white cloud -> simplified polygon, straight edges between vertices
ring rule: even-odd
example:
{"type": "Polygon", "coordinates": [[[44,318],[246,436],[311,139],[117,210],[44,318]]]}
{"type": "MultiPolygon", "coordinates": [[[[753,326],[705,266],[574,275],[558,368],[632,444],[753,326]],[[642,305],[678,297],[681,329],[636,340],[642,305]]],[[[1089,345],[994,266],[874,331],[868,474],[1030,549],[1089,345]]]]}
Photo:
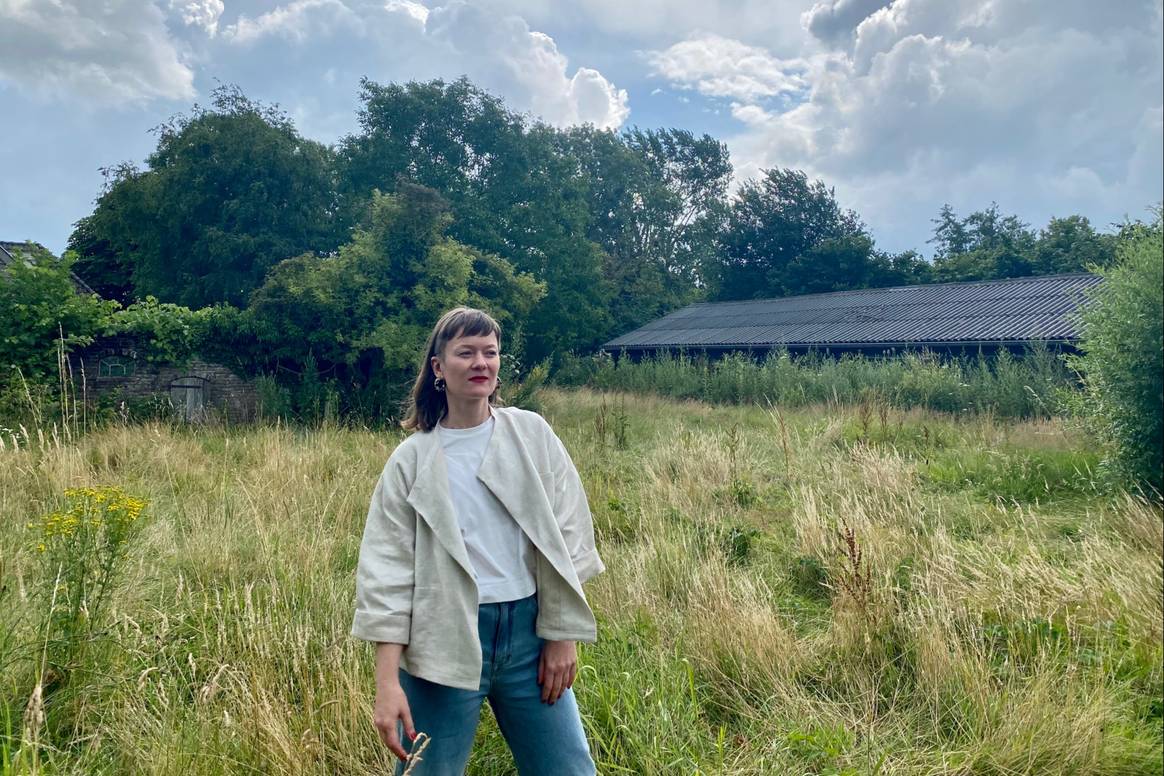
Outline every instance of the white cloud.
{"type": "Polygon", "coordinates": [[[673,41],[704,35],[717,35],[787,54],[800,51],[804,35],[799,20],[809,0],[588,0],[473,0],[477,4],[497,14],[519,14],[535,27],[542,26],[559,30],[578,30],[611,48],[620,47],[643,50],[664,48],[673,41]]]}
{"type": "Polygon", "coordinates": [[[426,23],[429,13],[428,8],[421,4],[410,0],[387,0],[384,6],[385,10],[392,12],[401,12],[411,17],[422,25],[426,23]]]}
{"type": "Polygon", "coordinates": [[[188,99],[194,96],[193,71],[185,64],[167,30],[163,13],[151,0],[108,0],[99,4],[82,0],[0,0],[0,81],[8,81],[23,91],[44,98],[71,98],[86,104],[136,103],[156,98],[188,99]]]}
{"type": "Polygon", "coordinates": [[[801,16],[802,23],[806,29],[818,38],[827,42],[848,42],[859,24],[876,11],[889,5],[892,0],[825,0],[815,4],[801,16]]]}
{"type": "MultiPolygon", "coordinates": [[[[741,129],[728,141],[739,178],[776,166],[802,168],[836,186],[845,204],[856,208],[881,234],[895,234],[888,247],[920,247],[937,207],[945,201],[966,212],[994,201],[1038,225],[1053,215],[1080,212],[1103,225],[1161,198],[1162,94],[1161,6],[1157,0],[1109,5],[1070,0],[1044,0],[1020,4],[990,0],[899,0],[857,21],[847,45],[838,51],[806,55],[802,76],[809,85],[806,99],[787,109],[764,101],[764,74],[738,85],[724,76],[726,64],[715,56],[685,58],[686,67],[666,70],[675,85],[697,85],[703,93],[735,93],[731,111],[741,129]]],[[[846,25],[873,3],[819,3],[807,15],[850,11],[846,25]]],[[[753,54],[751,73],[776,73],[762,54],[753,54]]]]}
{"type": "Polygon", "coordinates": [[[244,16],[223,31],[221,37],[235,44],[293,47],[285,50],[264,49],[263,56],[279,57],[286,75],[299,67],[317,70],[304,76],[354,84],[362,74],[377,80],[422,80],[435,77],[452,79],[467,73],[475,83],[502,96],[511,108],[530,112],[554,125],[589,123],[602,127],[618,127],[629,114],[628,95],[593,68],[579,67],[571,71],[568,60],[551,37],[530,27],[520,16],[495,14],[458,0],[430,8],[412,0],[295,0],[254,18],[244,16]],[[336,58],[336,47],[341,45],[345,56],[336,58]],[[320,58],[330,60],[321,67],[320,58]]]}
{"type": "Polygon", "coordinates": [[[796,93],[804,89],[806,84],[801,74],[803,63],[796,61],[783,61],[772,56],[766,50],[716,35],[705,35],[672,45],[665,50],[648,52],[646,56],[653,68],[653,72],[684,88],[694,89],[707,96],[725,97],[748,101],[796,93]]]}
{"type": "Polygon", "coordinates": [[[217,32],[218,22],[225,9],[224,0],[170,0],[170,9],[177,12],[187,26],[199,27],[213,37],[217,32]]]}
{"type": "Polygon", "coordinates": [[[466,3],[451,3],[431,11],[426,29],[429,38],[457,52],[458,63],[477,83],[502,93],[514,107],[530,111],[550,123],[561,126],[588,122],[604,128],[618,127],[629,114],[627,92],[617,88],[597,70],[583,67],[570,74],[567,59],[550,36],[532,29],[517,15],[498,19],[466,3]]]}
{"type": "Polygon", "coordinates": [[[253,19],[244,15],[240,16],[235,24],[231,25],[224,30],[224,37],[236,43],[247,44],[269,36],[280,37],[296,43],[303,43],[313,39],[327,36],[342,28],[348,34],[359,33],[362,27],[356,14],[340,0],[295,0],[287,5],[280,6],[253,19]]]}

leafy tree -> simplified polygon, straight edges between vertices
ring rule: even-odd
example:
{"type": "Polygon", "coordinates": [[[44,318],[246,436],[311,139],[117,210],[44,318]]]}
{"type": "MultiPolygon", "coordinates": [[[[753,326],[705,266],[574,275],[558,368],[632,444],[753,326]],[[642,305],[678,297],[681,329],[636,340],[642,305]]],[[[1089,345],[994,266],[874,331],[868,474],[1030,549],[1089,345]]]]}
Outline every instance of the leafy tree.
{"type": "Polygon", "coordinates": [[[66,352],[89,343],[100,333],[107,318],[119,305],[114,301],[99,299],[96,295],[78,293],[70,273],[77,257],[68,251],[60,260],[44,249],[29,243],[19,260],[0,273],[0,381],[12,380],[15,370],[19,368],[25,379],[33,382],[58,378],[58,345],[66,352]]]}
{"type": "Polygon", "coordinates": [[[643,215],[635,232],[638,239],[638,252],[659,262],[667,275],[687,284],[697,282],[700,267],[714,249],[714,235],[724,216],[723,201],[731,178],[732,168],[726,145],[707,135],[696,137],[688,131],[676,129],[644,130],[634,129],[624,136],[627,147],[644,161],[649,179],[658,183],[658,189],[647,191],[639,205],[643,215]]]}
{"type": "Polygon", "coordinates": [[[1032,263],[1037,274],[1072,273],[1086,271],[1092,267],[1106,267],[1113,263],[1115,255],[1116,239],[1113,235],[1097,233],[1087,218],[1079,215],[1073,215],[1065,218],[1052,218],[1046,227],[1041,230],[1033,251],[1032,263]]]}
{"type": "Polygon", "coordinates": [[[935,257],[949,257],[967,253],[971,248],[971,237],[968,232],[966,224],[958,217],[950,204],[946,203],[940,209],[938,218],[933,220],[934,226],[934,236],[929,242],[935,244],[935,257]]]}
{"type": "Polygon", "coordinates": [[[125,186],[115,194],[111,194],[112,187],[120,181],[129,180],[139,174],[132,164],[124,163],[101,171],[105,179],[104,191],[94,212],[78,221],[68,241],[68,250],[78,255],[73,269],[96,292],[103,298],[116,300],[124,305],[131,304],[135,297],[133,282],[133,267],[131,260],[137,245],[134,232],[139,223],[135,220],[143,209],[140,187],[125,186]]]}
{"type": "Polygon", "coordinates": [[[93,214],[79,222],[70,243],[83,255],[82,268],[103,289],[124,300],[130,285],[138,299],[150,293],[162,300],[197,307],[223,301],[238,305],[262,282],[268,268],[280,260],[307,251],[332,251],[340,239],[334,216],[335,198],[331,153],[324,145],[300,137],[286,114],[247,99],[237,88],[223,86],[213,91],[212,108],[195,107],[190,115],[178,116],[158,128],[159,142],[143,171],[126,164],[109,171],[108,184],[93,214]]]}
{"type": "Polygon", "coordinates": [[[696,298],[701,281],[700,272],[716,251],[715,239],[723,217],[723,197],[732,172],[725,145],[707,136],[697,137],[683,130],[633,130],[621,135],[587,126],[573,128],[565,134],[565,141],[581,167],[586,187],[589,216],[589,237],[605,251],[604,276],[611,286],[610,314],[613,331],[630,330],[696,298]]]}
{"type": "Polygon", "coordinates": [[[107,318],[101,333],[105,336],[130,336],[142,344],[142,356],[145,361],[163,364],[182,364],[195,355],[205,355],[208,347],[216,349],[229,345],[224,339],[225,333],[220,328],[222,318],[231,318],[239,310],[225,306],[206,307],[195,310],[171,303],[162,303],[152,296],[147,296],[145,300],[133,303],[116,311],[107,318]]]}
{"type": "Polygon", "coordinates": [[[547,285],[544,299],[530,311],[525,325],[527,356],[537,361],[558,348],[591,347],[610,334],[610,285],[603,276],[604,255],[589,237],[586,183],[577,159],[560,141],[559,131],[508,112],[501,101],[464,80],[381,85],[365,79],[361,89],[360,132],[342,140],[340,152],[345,212],[354,219],[367,210],[362,201],[374,187],[393,192],[408,180],[437,189],[448,202],[453,216],[448,235],[459,242],[496,255],[521,272],[530,274],[547,285]]]}
{"type": "Polygon", "coordinates": [[[495,187],[488,192],[496,230],[490,240],[481,229],[477,246],[503,256],[521,271],[529,273],[547,286],[543,300],[530,311],[525,330],[528,361],[532,363],[544,359],[558,349],[592,348],[611,334],[610,301],[613,287],[603,274],[605,256],[600,246],[586,237],[590,215],[586,200],[586,183],[575,157],[559,144],[557,130],[539,123],[528,130],[520,162],[521,176],[514,175],[505,188],[495,187]]]}
{"type": "Polygon", "coordinates": [[[841,209],[835,198],[835,192],[819,180],[810,182],[804,171],[785,169],[766,170],[759,180],[748,181],[740,188],[731,204],[727,224],[722,237],[722,255],[715,283],[714,297],[720,299],[745,299],[806,293],[806,287],[836,289],[860,287],[869,281],[868,266],[872,244],[855,212],[841,209]],[[856,278],[851,273],[853,268],[859,269],[856,278]]]}
{"type": "Polygon", "coordinates": [[[933,281],[933,266],[915,251],[909,250],[896,254],[890,254],[874,250],[870,258],[869,287],[889,287],[926,284],[933,281]]]}
{"type": "Polygon", "coordinates": [[[1081,314],[1082,328],[1079,346],[1081,353],[1069,362],[1083,375],[1084,390],[1076,408],[1107,449],[1105,461],[1123,484],[1148,486],[1159,495],[1164,489],[1164,325],[1164,245],[1159,210],[1154,225],[1126,228],[1117,248],[1117,263],[1109,269],[1099,268],[1105,280],[1095,293],[1092,304],[1081,314]]]}
{"type": "Polygon", "coordinates": [[[959,222],[948,204],[943,207],[935,226],[934,235],[930,242],[935,243],[934,271],[935,279],[942,281],[965,281],[1029,276],[1035,274],[1034,249],[1037,235],[1015,215],[1002,216],[996,203],[992,203],[987,209],[972,213],[959,222]]]}
{"type": "Polygon", "coordinates": [[[524,119],[509,112],[500,99],[474,86],[465,77],[451,83],[440,81],[380,84],[364,77],[360,85],[359,132],[344,138],[339,146],[340,189],[344,222],[354,226],[364,215],[373,190],[393,192],[399,179],[413,182],[438,190],[458,216],[457,227],[461,240],[471,236],[477,222],[492,215],[482,197],[486,191],[520,173],[520,153],[524,132],[524,119]]]}
{"type": "Polygon", "coordinates": [[[394,415],[416,368],[415,359],[436,319],[447,309],[463,303],[496,311],[511,341],[520,337],[520,323],[545,292],[544,286],[496,256],[483,253],[444,236],[450,224],[447,205],[434,190],[412,184],[400,184],[395,195],[374,194],[367,223],[335,256],[320,258],[307,254],[280,262],[253,296],[246,314],[261,351],[267,353],[267,367],[332,381],[342,392],[350,409],[369,416],[394,415]]]}
{"type": "Polygon", "coordinates": [[[784,287],[793,290],[788,293],[802,294],[819,293],[865,287],[877,282],[872,272],[877,268],[871,261],[873,249],[872,239],[864,233],[826,238],[790,262],[784,272],[784,287]]]}

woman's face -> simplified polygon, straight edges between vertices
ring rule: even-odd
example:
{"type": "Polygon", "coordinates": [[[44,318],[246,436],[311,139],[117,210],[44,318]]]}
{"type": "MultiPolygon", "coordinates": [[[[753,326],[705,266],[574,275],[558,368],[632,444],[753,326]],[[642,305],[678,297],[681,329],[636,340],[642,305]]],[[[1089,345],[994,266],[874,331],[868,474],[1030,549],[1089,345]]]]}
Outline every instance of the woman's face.
{"type": "Polygon", "coordinates": [[[497,387],[497,376],[500,364],[498,340],[494,334],[455,337],[446,344],[442,355],[432,357],[433,373],[446,381],[446,391],[449,396],[466,399],[488,398],[497,387]]]}

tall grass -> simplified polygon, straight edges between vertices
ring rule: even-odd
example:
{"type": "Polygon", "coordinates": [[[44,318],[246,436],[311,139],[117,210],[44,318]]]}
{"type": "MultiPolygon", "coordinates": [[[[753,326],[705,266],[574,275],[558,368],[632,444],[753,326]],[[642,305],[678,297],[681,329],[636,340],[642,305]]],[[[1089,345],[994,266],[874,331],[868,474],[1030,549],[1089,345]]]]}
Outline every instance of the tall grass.
{"type": "MultiPolygon", "coordinates": [[[[1085,484],[1094,453],[1054,419],[1002,423],[988,414],[957,418],[920,409],[720,406],[635,395],[549,390],[543,396],[545,414],[571,451],[589,495],[606,572],[586,587],[599,623],[599,643],[582,647],[575,691],[602,774],[1159,773],[1162,762],[1164,531],[1159,507],[1085,484]]],[[[349,636],[356,556],[372,484],[399,436],[331,426],[186,429],[155,423],[105,426],[67,442],[30,432],[0,450],[0,650],[0,771],[172,774],[367,774],[388,772],[391,760],[371,726],[372,651],[349,636]],[[31,583],[41,563],[34,517],[63,509],[65,489],[114,484],[149,501],[149,517],[128,547],[110,600],[102,650],[84,651],[85,692],[68,696],[68,726],[52,727],[33,680],[40,599],[31,583]]],[[[512,774],[514,764],[487,709],[469,769],[472,774],[512,774]]]]}
{"type": "Polygon", "coordinates": [[[1004,350],[988,357],[941,357],[929,351],[884,358],[847,355],[838,358],[812,353],[794,357],[787,351],[774,351],[758,362],[745,354],[731,354],[714,362],[705,357],[660,352],[637,361],[600,356],[588,358],[567,357],[555,376],[557,384],[646,393],[718,403],[770,403],[798,407],[825,403],[856,404],[874,399],[902,408],[918,407],[946,412],[989,412],[1001,417],[1024,418],[1055,414],[1058,393],[1071,384],[1069,373],[1057,355],[1036,342],[1019,358],[1004,350]]]}

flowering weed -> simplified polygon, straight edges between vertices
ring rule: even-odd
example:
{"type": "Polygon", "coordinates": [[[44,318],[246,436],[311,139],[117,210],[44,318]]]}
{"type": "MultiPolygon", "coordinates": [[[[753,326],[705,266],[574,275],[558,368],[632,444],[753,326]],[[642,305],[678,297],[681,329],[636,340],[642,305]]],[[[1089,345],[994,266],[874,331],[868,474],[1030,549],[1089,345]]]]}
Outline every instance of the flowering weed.
{"type": "Polygon", "coordinates": [[[66,489],[66,508],[44,515],[26,526],[32,530],[34,547],[43,557],[44,632],[46,660],[57,676],[64,675],[75,664],[84,648],[97,632],[127,546],[137,529],[139,520],[147,504],[145,500],[127,495],[118,487],[104,486],[66,489]]]}

